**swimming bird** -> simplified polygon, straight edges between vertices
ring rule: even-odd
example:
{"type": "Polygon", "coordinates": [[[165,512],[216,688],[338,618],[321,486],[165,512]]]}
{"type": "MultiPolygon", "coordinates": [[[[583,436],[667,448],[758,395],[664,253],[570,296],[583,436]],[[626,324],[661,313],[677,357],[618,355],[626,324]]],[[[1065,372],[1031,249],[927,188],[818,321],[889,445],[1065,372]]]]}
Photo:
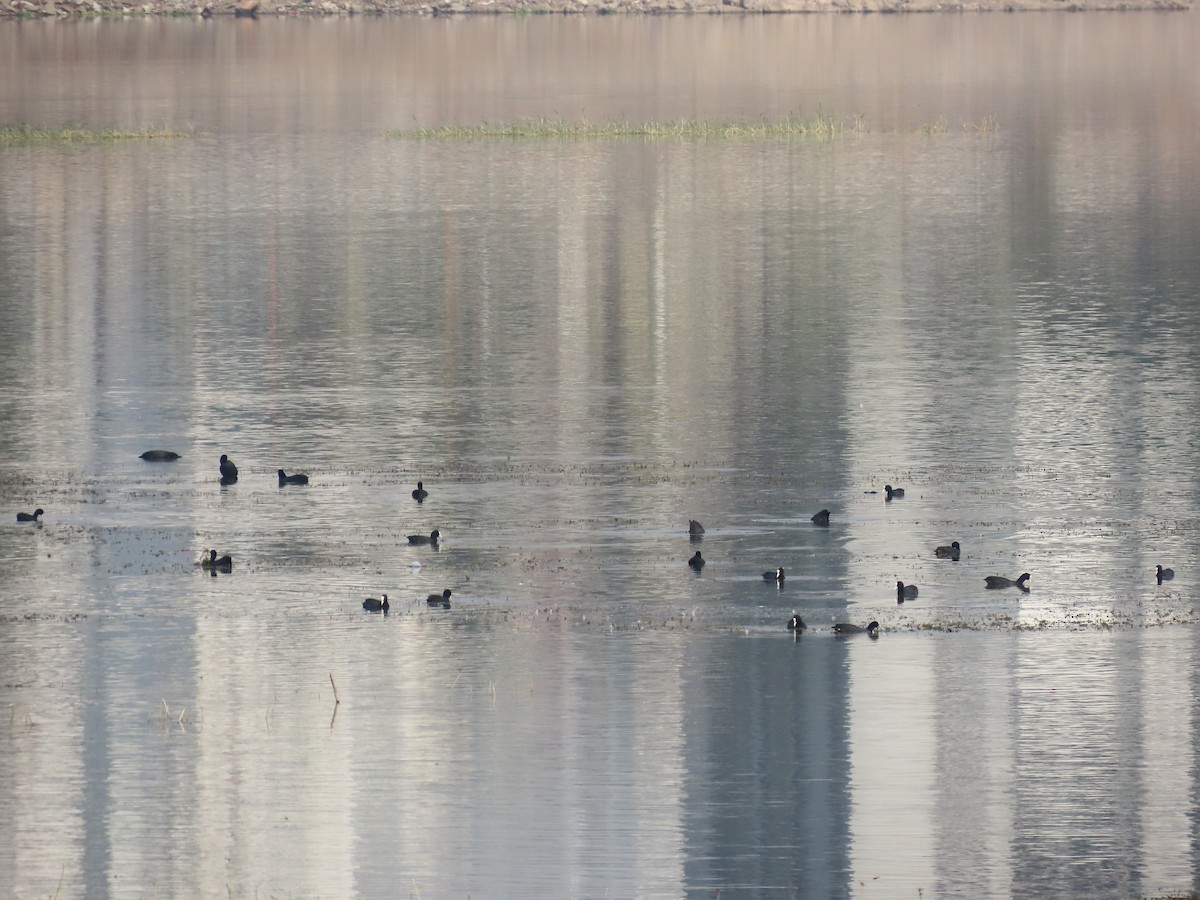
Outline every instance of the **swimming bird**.
{"type": "Polygon", "coordinates": [[[440,606],[449,610],[450,606],[451,589],[446,589],[440,594],[429,594],[426,599],[428,606],[440,606]]]}
{"type": "Polygon", "coordinates": [[[767,571],[762,574],[762,578],[765,580],[773,580],[780,583],[784,582],[785,578],[784,568],[780,567],[772,571],[767,571]]]}
{"type": "Polygon", "coordinates": [[[853,634],[866,633],[873,636],[877,633],[879,626],[878,621],[872,621],[865,627],[844,623],[838,623],[833,626],[834,633],[840,635],[848,635],[853,634]]]}
{"type": "Polygon", "coordinates": [[[1156,566],[1156,578],[1159,585],[1164,581],[1173,579],[1175,574],[1172,568],[1165,568],[1161,565],[1156,566]]]}
{"type": "Polygon", "coordinates": [[[238,470],[235,464],[229,459],[227,455],[222,454],[220,458],[220,472],[222,484],[229,484],[237,482],[238,478],[238,470]]]}
{"type": "Polygon", "coordinates": [[[43,508],[38,508],[32,513],[18,512],[15,519],[19,522],[38,522],[44,513],[43,508]]]}
{"type": "Polygon", "coordinates": [[[828,526],[830,523],[830,511],[827,509],[823,509],[811,517],[811,521],[818,526],[828,526]]]}
{"type": "Polygon", "coordinates": [[[362,604],[362,609],[370,611],[380,611],[384,612],[388,611],[390,607],[387,594],[382,594],[382,599],[374,598],[365,598],[362,604]]]}
{"type": "Polygon", "coordinates": [[[140,454],[140,458],[146,461],[155,462],[165,462],[179,460],[180,454],[167,450],[149,450],[140,454]]]}
{"type": "Polygon", "coordinates": [[[283,469],[278,469],[278,481],[281,486],[286,484],[307,485],[309,482],[309,477],[307,474],[295,473],[291,475],[287,475],[283,469]]]}
{"type": "Polygon", "coordinates": [[[411,492],[411,496],[419,503],[423,501],[428,496],[428,492],[423,487],[423,481],[418,481],[416,488],[411,492]]]}
{"type": "Polygon", "coordinates": [[[1002,576],[991,575],[985,577],[986,588],[1006,588],[1015,586],[1024,591],[1028,591],[1029,589],[1025,582],[1030,578],[1030,573],[1024,573],[1015,580],[1002,576]]]}
{"type": "Polygon", "coordinates": [[[428,535],[413,534],[407,536],[407,540],[410,545],[425,545],[430,544],[434,545],[438,544],[440,537],[440,531],[436,529],[428,535]]]}
{"type": "Polygon", "coordinates": [[[806,625],[798,614],[794,613],[788,622],[788,629],[792,631],[799,632],[806,630],[807,626],[806,625]]]}
{"type": "Polygon", "coordinates": [[[208,559],[201,561],[201,565],[218,571],[231,572],[232,566],[232,561],[231,556],[227,554],[218,558],[216,549],[209,550],[210,555],[208,559]]]}
{"type": "Polygon", "coordinates": [[[935,556],[941,558],[949,558],[953,560],[959,560],[961,548],[958,541],[954,541],[949,545],[939,546],[935,548],[935,556]]]}
{"type": "Polygon", "coordinates": [[[885,486],[886,495],[885,500],[889,501],[895,498],[900,498],[904,496],[905,492],[903,488],[894,488],[890,484],[885,486]]]}
{"type": "Polygon", "coordinates": [[[897,580],[897,596],[898,602],[914,599],[918,596],[918,587],[911,584],[907,585],[902,581],[897,580]]]}
{"type": "Polygon", "coordinates": [[[696,551],[694,555],[688,560],[688,565],[697,571],[700,571],[706,563],[702,556],[700,551],[696,551]]]}

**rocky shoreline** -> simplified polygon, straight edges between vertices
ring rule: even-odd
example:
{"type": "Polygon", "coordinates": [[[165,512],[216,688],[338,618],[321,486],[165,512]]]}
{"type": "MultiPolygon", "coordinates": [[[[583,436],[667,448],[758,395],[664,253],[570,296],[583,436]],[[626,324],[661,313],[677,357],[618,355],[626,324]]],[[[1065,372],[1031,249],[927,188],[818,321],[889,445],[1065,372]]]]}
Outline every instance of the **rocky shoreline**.
{"type": "Polygon", "coordinates": [[[100,16],[176,16],[261,18],[275,16],[434,15],[501,14],[723,14],[973,12],[1144,10],[1187,10],[1192,0],[0,0],[0,18],[30,18],[100,16]]]}

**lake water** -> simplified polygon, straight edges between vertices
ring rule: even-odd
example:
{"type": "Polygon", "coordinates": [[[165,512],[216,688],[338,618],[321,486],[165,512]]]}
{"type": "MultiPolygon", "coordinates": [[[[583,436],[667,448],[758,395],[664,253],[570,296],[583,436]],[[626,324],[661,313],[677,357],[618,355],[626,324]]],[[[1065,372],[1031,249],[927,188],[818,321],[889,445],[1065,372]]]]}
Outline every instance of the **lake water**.
{"type": "Polygon", "coordinates": [[[0,22],[0,123],[188,128],[183,139],[80,145],[0,146],[0,805],[0,895],[18,897],[1132,897],[1200,890],[1200,592],[1200,15],[1113,14],[188,21],[0,22]],[[530,120],[755,120],[822,113],[846,124],[837,137],[436,141],[387,136],[392,128],[530,120]],[[1030,591],[985,589],[984,576],[1026,573],[1030,591]],[[206,547],[234,556],[229,575],[195,565],[206,547]],[[836,637],[833,623],[874,621],[879,636],[836,637]],[[278,468],[309,473],[310,485],[278,487],[278,468]],[[237,484],[218,484],[221,453],[241,468],[237,484]],[[389,615],[364,613],[361,599],[387,592],[389,615]],[[182,453],[175,463],[142,462],[151,447],[182,453]],[[919,585],[916,601],[896,603],[896,581],[919,585]],[[932,553],[954,539],[964,548],[957,562],[932,553]],[[795,610],[810,628],[796,639],[784,625],[795,610]],[[450,587],[450,610],[424,602],[450,587]],[[438,528],[437,547],[408,545],[438,528]],[[1179,574],[1157,585],[1157,563],[1179,574]]]}

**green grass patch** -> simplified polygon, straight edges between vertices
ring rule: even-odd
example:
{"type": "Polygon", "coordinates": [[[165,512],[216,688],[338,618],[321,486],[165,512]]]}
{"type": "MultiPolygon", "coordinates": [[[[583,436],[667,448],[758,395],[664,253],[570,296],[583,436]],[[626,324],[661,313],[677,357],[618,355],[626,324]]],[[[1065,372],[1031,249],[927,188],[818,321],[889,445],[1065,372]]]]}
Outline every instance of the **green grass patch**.
{"type": "Polygon", "coordinates": [[[645,138],[680,139],[752,138],[801,136],[808,137],[830,137],[845,133],[861,133],[867,130],[861,116],[846,122],[829,115],[820,114],[812,118],[792,118],[743,122],[712,122],[707,120],[685,119],[669,122],[571,122],[559,119],[537,119],[523,122],[470,125],[448,125],[431,128],[420,127],[387,131],[387,137],[401,139],[446,140],[496,139],[559,139],[640,137],[645,138]]]}
{"type": "Polygon", "coordinates": [[[48,128],[20,124],[0,126],[0,145],[12,145],[50,143],[98,143],[128,140],[149,140],[165,138],[177,138],[187,136],[188,132],[168,127],[161,127],[129,130],[112,128],[98,129],[75,125],[48,128]]]}

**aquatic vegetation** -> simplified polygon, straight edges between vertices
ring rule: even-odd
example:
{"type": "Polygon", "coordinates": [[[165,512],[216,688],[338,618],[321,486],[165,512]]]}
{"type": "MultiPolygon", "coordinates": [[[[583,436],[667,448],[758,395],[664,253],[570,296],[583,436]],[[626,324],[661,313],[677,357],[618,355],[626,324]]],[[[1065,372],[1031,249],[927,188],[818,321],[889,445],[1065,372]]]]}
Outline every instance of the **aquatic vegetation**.
{"type": "Polygon", "coordinates": [[[665,122],[641,122],[619,121],[597,122],[542,118],[514,123],[483,123],[476,125],[449,125],[390,130],[387,137],[401,139],[459,140],[498,138],[526,139],[531,138],[614,138],[637,137],[664,139],[712,139],[782,137],[830,137],[867,131],[865,120],[859,115],[847,121],[826,113],[820,112],[811,118],[789,116],[778,119],[715,122],[704,119],[683,119],[665,122]]]}
{"type": "Polygon", "coordinates": [[[0,125],[0,145],[11,145],[57,143],[98,143],[129,140],[149,140],[165,138],[178,138],[188,136],[189,132],[166,126],[128,130],[115,128],[97,129],[75,124],[56,127],[40,127],[26,124],[0,125]]]}
{"type": "Polygon", "coordinates": [[[989,115],[984,117],[978,122],[968,122],[964,121],[961,123],[963,132],[973,133],[990,134],[999,131],[999,122],[995,115],[989,115]]]}
{"type": "MultiPolygon", "coordinates": [[[[987,115],[977,122],[969,122],[964,120],[960,122],[961,131],[965,134],[993,134],[999,131],[999,124],[995,115],[987,115]]],[[[940,117],[933,122],[921,124],[910,130],[914,133],[928,135],[945,135],[951,132],[948,120],[944,117],[940,117]]]]}
{"type": "MultiPolygon", "coordinates": [[[[790,137],[828,138],[847,135],[863,135],[870,131],[866,118],[857,114],[846,120],[824,112],[819,112],[813,117],[794,116],[746,121],[712,121],[705,119],[683,119],[661,122],[601,121],[570,121],[559,118],[540,118],[517,122],[464,125],[451,124],[439,126],[389,130],[385,136],[395,139],[454,140],[490,139],[566,139],[638,137],[656,139],[730,139],[790,137]]],[[[992,134],[999,130],[996,117],[989,115],[977,122],[961,122],[963,133],[992,134]]],[[[941,117],[932,122],[901,130],[924,135],[943,135],[951,132],[947,118],[941,117]]]]}

